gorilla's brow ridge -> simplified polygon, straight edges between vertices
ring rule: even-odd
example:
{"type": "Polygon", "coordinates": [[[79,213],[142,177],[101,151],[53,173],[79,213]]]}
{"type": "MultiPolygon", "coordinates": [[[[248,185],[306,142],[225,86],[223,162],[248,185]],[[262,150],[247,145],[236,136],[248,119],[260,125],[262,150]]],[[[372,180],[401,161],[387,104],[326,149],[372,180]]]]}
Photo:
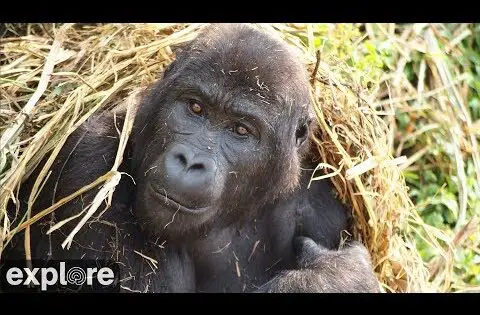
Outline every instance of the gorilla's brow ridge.
{"type": "Polygon", "coordinates": [[[199,83],[191,78],[181,78],[176,82],[183,86],[177,90],[181,91],[187,97],[198,98],[198,101],[204,102],[204,105],[222,110],[223,109],[226,114],[233,117],[244,117],[251,121],[263,129],[268,130],[273,130],[273,125],[265,119],[259,119],[268,116],[266,112],[252,99],[244,95],[239,100],[228,93],[219,93],[219,89],[215,88],[207,88],[208,84],[199,83]]]}

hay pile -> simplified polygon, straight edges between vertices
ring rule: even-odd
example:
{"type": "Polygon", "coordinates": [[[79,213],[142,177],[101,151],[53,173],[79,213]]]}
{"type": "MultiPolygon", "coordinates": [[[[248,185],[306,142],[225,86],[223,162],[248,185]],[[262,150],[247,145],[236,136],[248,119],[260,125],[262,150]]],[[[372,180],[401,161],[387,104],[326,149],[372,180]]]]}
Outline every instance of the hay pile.
{"type": "MultiPolygon", "coordinates": [[[[0,155],[0,249],[17,232],[26,229],[28,238],[28,226],[39,217],[30,218],[29,214],[11,223],[6,216],[6,206],[10,199],[15,202],[19,187],[46,154],[53,149],[52,161],[70,133],[95,112],[112,107],[152,82],[174,58],[172,51],[174,46],[193,39],[204,25],[150,24],[65,25],[60,27],[28,25],[28,36],[11,36],[0,39],[0,128],[1,132],[0,155]]],[[[356,224],[353,237],[362,241],[370,250],[379,280],[387,291],[394,292],[428,291],[427,271],[411,240],[408,222],[418,220],[398,166],[405,158],[393,159],[393,110],[388,104],[381,110],[374,106],[373,94],[363,87],[347,65],[333,62],[334,57],[321,61],[315,51],[312,25],[283,25],[256,25],[261,28],[277,33],[303,53],[305,62],[316,78],[312,82],[312,100],[321,131],[315,137],[323,162],[319,165],[316,180],[330,177],[343,200],[352,206],[356,224]]],[[[98,206],[113,189],[121,175],[114,169],[81,191],[103,184],[103,190],[98,206]]],[[[34,200],[48,174],[49,162],[43,168],[30,199],[34,200]]],[[[42,213],[46,214],[72,198],[65,198],[42,213]]],[[[121,133],[126,141],[129,131],[127,126],[121,133]]],[[[20,29],[12,26],[13,33],[20,29]]]]}

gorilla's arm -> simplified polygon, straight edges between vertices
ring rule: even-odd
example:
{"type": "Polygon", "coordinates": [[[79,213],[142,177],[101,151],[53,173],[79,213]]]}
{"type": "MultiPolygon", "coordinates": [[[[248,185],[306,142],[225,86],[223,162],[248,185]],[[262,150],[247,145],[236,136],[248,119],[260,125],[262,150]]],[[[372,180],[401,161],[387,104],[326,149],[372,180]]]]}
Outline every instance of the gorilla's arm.
{"type": "MultiPolygon", "coordinates": [[[[113,116],[108,115],[93,116],[70,135],[60,151],[50,169],[50,174],[39,194],[32,208],[32,216],[49,207],[61,199],[70,195],[84,186],[89,184],[110,170],[114,162],[118,140],[118,136],[113,123],[113,116]]],[[[98,188],[94,188],[82,195],[63,205],[50,214],[42,218],[37,222],[31,225],[31,238],[32,258],[44,259],[49,258],[60,258],[64,255],[74,256],[70,252],[61,250],[60,245],[67,233],[72,230],[78,220],[74,220],[48,236],[44,236],[52,224],[77,214],[92,201],[98,188]]],[[[34,183],[47,158],[45,158],[22,185],[19,193],[20,209],[20,215],[15,215],[12,207],[10,214],[17,219],[22,217],[27,208],[27,202],[34,183]]],[[[19,232],[12,240],[11,244],[6,249],[10,257],[21,259],[25,256],[23,248],[24,232],[19,232]]],[[[120,130],[122,117],[118,117],[119,126],[120,130]]],[[[81,229],[79,236],[83,235],[85,229],[81,229]]],[[[117,194],[122,197],[126,194],[117,194]]]]}
{"type": "Polygon", "coordinates": [[[306,237],[296,237],[294,241],[295,248],[298,254],[297,261],[297,269],[283,271],[276,276],[260,288],[257,292],[262,293],[341,293],[365,292],[374,293],[380,292],[378,283],[374,274],[369,255],[364,246],[359,243],[354,242],[344,249],[338,250],[329,250],[316,243],[311,239],[306,237]]]}
{"type": "Polygon", "coordinates": [[[308,170],[314,169],[314,165],[307,157],[302,173],[300,186],[290,197],[279,202],[272,213],[272,218],[281,217],[281,213],[293,212],[296,221],[293,242],[293,247],[295,251],[296,266],[292,266],[290,270],[284,270],[260,288],[258,292],[378,292],[379,288],[367,249],[360,242],[353,242],[338,250],[342,231],[347,230],[351,219],[350,212],[336,197],[332,186],[328,180],[314,181],[310,183],[312,173],[308,170]]]}

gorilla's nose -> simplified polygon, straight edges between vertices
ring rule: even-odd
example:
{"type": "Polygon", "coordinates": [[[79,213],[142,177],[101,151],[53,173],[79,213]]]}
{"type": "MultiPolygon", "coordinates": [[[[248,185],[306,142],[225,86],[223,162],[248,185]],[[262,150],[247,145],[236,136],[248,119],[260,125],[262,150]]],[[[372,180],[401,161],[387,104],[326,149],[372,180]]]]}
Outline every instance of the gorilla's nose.
{"type": "Polygon", "coordinates": [[[185,206],[193,206],[200,207],[205,206],[212,197],[214,190],[215,176],[217,168],[214,160],[202,153],[187,146],[178,144],[166,153],[165,160],[166,184],[167,190],[176,197],[177,201],[181,201],[186,202],[185,206]]]}

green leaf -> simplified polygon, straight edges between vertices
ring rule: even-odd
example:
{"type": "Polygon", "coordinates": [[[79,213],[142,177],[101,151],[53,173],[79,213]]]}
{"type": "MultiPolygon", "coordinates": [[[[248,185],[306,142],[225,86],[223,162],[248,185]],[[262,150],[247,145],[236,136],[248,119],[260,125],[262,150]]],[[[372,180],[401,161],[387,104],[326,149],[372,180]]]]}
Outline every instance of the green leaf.
{"type": "Polygon", "coordinates": [[[432,212],[427,215],[426,215],[424,219],[426,223],[432,226],[439,228],[443,227],[444,220],[443,215],[437,212],[432,212]]]}

